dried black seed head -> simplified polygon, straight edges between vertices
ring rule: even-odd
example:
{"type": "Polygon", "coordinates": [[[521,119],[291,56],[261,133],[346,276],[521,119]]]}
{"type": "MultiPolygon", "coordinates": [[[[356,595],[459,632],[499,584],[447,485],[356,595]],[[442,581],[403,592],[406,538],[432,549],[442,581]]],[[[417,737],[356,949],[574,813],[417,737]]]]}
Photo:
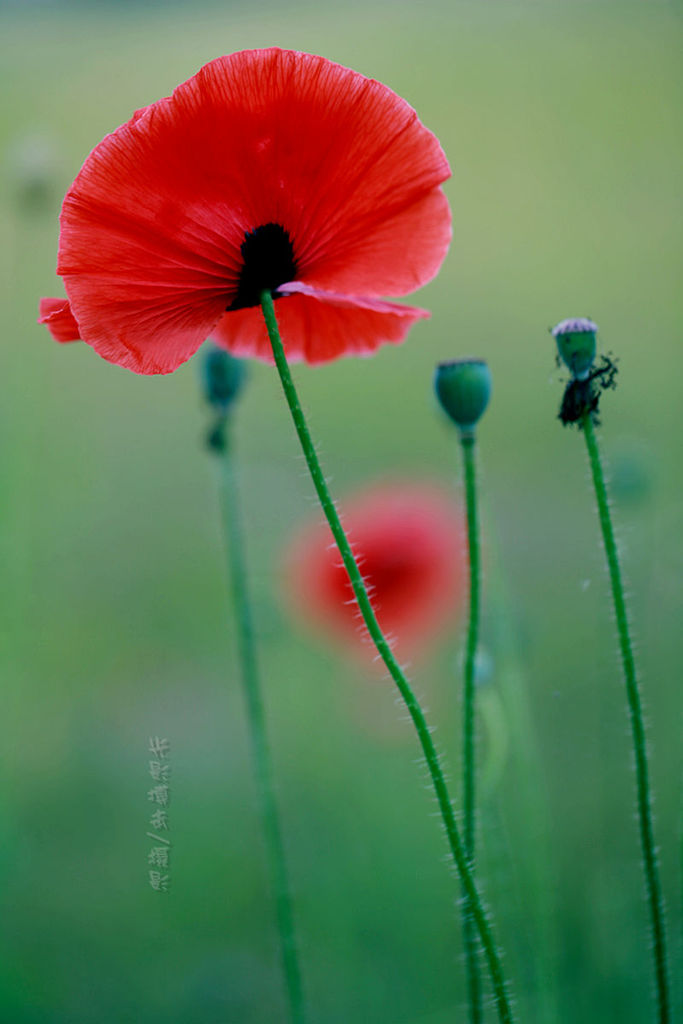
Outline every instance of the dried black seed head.
{"type": "Polygon", "coordinates": [[[601,363],[585,380],[571,379],[566,387],[558,417],[564,426],[578,423],[580,429],[582,420],[585,414],[589,414],[594,424],[599,425],[599,402],[603,391],[616,389],[616,380],[618,369],[616,362],[605,356],[601,356],[601,363]]]}
{"type": "Polygon", "coordinates": [[[282,226],[276,223],[267,223],[247,232],[241,246],[241,253],[243,260],[236,296],[233,302],[228,308],[233,310],[260,305],[260,293],[265,290],[273,291],[283,284],[293,280],[297,272],[297,264],[290,235],[282,226]]]}

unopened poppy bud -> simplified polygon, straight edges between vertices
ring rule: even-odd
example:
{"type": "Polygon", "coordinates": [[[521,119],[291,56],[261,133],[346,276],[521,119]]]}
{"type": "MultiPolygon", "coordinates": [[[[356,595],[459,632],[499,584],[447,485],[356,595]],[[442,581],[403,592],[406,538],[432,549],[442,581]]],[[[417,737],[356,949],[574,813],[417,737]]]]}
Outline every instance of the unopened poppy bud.
{"type": "Polygon", "coordinates": [[[594,322],[587,318],[570,318],[562,321],[553,328],[551,332],[556,341],[559,355],[576,380],[585,380],[589,377],[596,355],[596,334],[598,327],[594,322]]]}
{"type": "Polygon", "coordinates": [[[479,359],[461,359],[438,364],[435,374],[434,385],[437,397],[443,409],[463,434],[473,434],[475,426],[487,408],[490,399],[492,383],[491,373],[487,363],[479,359]]]}
{"type": "Polygon", "coordinates": [[[221,413],[225,414],[239,393],[243,385],[246,374],[245,362],[232,356],[225,349],[209,344],[204,349],[201,364],[202,380],[205,399],[209,405],[221,413]]]}

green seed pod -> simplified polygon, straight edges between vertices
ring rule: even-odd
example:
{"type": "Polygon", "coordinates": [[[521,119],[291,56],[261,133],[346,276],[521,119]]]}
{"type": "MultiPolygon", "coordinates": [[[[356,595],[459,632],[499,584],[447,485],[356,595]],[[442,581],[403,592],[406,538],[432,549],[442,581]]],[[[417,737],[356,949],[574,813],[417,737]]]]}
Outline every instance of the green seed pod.
{"type": "Polygon", "coordinates": [[[226,413],[241,390],[246,376],[246,367],[243,361],[232,356],[224,349],[208,343],[204,348],[200,364],[204,398],[211,407],[224,414],[226,413]]]}
{"type": "Polygon", "coordinates": [[[589,377],[596,355],[596,334],[598,327],[594,322],[587,318],[570,318],[558,323],[551,332],[556,341],[559,355],[576,380],[585,380],[589,377]]]}
{"type": "Polygon", "coordinates": [[[476,425],[487,408],[490,399],[492,384],[491,372],[486,361],[478,359],[461,359],[438,364],[435,372],[434,387],[439,403],[449,417],[459,428],[463,435],[473,435],[476,425]]]}

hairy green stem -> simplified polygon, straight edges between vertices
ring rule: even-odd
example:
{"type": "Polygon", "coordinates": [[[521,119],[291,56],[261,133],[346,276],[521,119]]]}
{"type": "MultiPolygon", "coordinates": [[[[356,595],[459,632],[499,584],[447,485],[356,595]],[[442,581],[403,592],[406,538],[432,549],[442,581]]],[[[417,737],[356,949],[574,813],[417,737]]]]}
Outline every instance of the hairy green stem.
{"type": "MultiPolygon", "coordinates": [[[[476,751],[475,690],[476,658],[479,634],[480,602],[480,565],[476,479],[475,436],[473,432],[462,432],[461,439],[464,467],[469,565],[469,618],[464,670],[463,709],[462,775],[463,783],[464,842],[472,873],[475,869],[476,817],[476,751]]],[[[472,910],[466,898],[463,903],[463,931],[468,981],[469,1004],[471,1024],[480,1024],[483,1019],[482,995],[478,961],[478,945],[473,927],[472,910]]]]}
{"type": "Polygon", "coordinates": [[[466,894],[490,970],[495,1002],[501,1024],[512,1024],[513,1015],[501,961],[486,912],[471,872],[468,859],[456,822],[443,770],[423,712],[378,623],[364,582],[327,486],[301,407],[280,337],[271,292],[262,291],[261,304],[275,360],[285,395],[312,479],[317,494],[348,574],[362,616],[369,633],[386,667],[397,686],[416,729],[437,799],[451,852],[466,894]]]}
{"type": "Polygon", "coordinates": [[[244,541],[240,515],[238,485],[229,436],[223,450],[217,453],[219,460],[222,521],[225,533],[228,570],[237,626],[238,651],[255,775],[280,942],[281,960],[288,1000],[290,1021],[294,1024],[305,1024],[307,1019],[296,942],[289,882],[280,821],[274,788],[272,763],[267,739],[264,707],[257,664],[253,623],[247,588],[247,577],[244,553],[244,541]]]}
{"type": "MultiPolygon", "coordinates": [[[[502,701],[505,725],[509,733],[509,744],[514,753],[514,764],[509,765],[514,797],[509,807],[511,820],[522,826],[523,835],[532,839],[518,868],[522,871],[522,885],[528,894],[524,902],[524,914],[529,920],[533,954],[528,977],[527,990],[533,993],[537,1020],[543,1024],[558,1024],[557,946],[559,935],[555,898],[557,891],[557,864],[549,811],[549,800],[536,727],[532,713],[529,680],[519,652],[519,638],[515,628],[512,601],[501,566],[501,560],[494,551],[491,560],[492,573],[489,582],[489,600],[492,605],[492,644],[496,659],[497,690],[502,701]]],[[[487,543],[496,545],[497,533],[488,516],[487,543]]],[[[480,712],[485,711],[483,698],[490,699],[490,687],[479,695],[480,712]]],[[[506,872],[508,879],[513,868],[508,859],[506,872]]],[[[511,837],[514,843],[516,832],[511,837]]]]}
{"type": "Polygon", "coordinates": [[[595,430],[589,413],[584,413],[581,424],[585,439],[598,507],[599,518],[609,572],[631,723],[635,759],[638,813],[643,862],[653,939],[653,954],[660,1024],[667,1024],[670,1020],[670,1007],[664,913],[664,908],[653,828],[646,739],[634,658],[630,638],[624,593],[617,550],[609,507],[609,503],[595,430]]]}

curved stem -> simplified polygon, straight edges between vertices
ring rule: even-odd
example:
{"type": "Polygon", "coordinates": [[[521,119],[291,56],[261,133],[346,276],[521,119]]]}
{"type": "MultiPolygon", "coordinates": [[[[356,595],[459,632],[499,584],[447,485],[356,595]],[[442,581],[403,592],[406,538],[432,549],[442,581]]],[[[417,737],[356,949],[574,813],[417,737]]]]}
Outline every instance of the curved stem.
{"type": "Polygon", "coordinates": [[[484,907],[470,870],[467,856],[458,830],[443,771],[424,714],[377,621],[366,588],[327,486],[299,401],[279,333],[271,292],[262,291],[261,304],[275,360],[287,401],[316,492],[340,553],[367,629],[384,663],[397,686],[416,729],[435,792],[450,848],[470,905],[491,974],[495,1002],[501,1024],[511,1024],[513,1017],[501,961],[484,907]]]}
{"type": "MultiPolygon", "coordinates": [[[[462,767],[464,824],[463,828],[465,848],[473,874],[474,868],[476,833],[476,766],[475,685],[476,658],[479,633],[480,601],[480,565],[476,484],[475,437],[473,433],[463,433],[460,438],[463,454],[467,519],[469,566],[469,619],[464,670],[462,767]]],[[[463,904],[463,931],[468,980],[470,1020],[473,1024],[481,1024],[483,1017],[481,982],[479,973],[477,940],[473,928],[472,909],[466,900],[463,904]]]]}
{"type": "Polygon", "coordinates": [[[274,789],[272,764],[266,733],[265,714],[256,659],[253,623],[247,589],[247,576],[244,555],[244,543],[239,508],[238,486],[229,437],[222,449],[217,453],[219,460],[222,521],[225,533],[229,577],[236,617],[239,660],[249,728],[254,770],[257,786],[280,943],[281,960],[289,1004],[289,1016],[292,1024],[305,1024],[306,1015],[294,927],[291,896],[279,815],[274,789]]]}
{"type": "Polygon", "coordinates": [[[599,518],[609,572],[631,723],[635,758],[638,812],[643,861],[653,937],[653,952],[660,1024],[670,1022],[670,1009],[663,899],[653,829],[646,740],[637,678],[629,631],[627,614],[617,549],[612,525],[608,498],[596,435],[589,413],[584,413],[581,424],[585,438],[598,507],[599,518]]]}

